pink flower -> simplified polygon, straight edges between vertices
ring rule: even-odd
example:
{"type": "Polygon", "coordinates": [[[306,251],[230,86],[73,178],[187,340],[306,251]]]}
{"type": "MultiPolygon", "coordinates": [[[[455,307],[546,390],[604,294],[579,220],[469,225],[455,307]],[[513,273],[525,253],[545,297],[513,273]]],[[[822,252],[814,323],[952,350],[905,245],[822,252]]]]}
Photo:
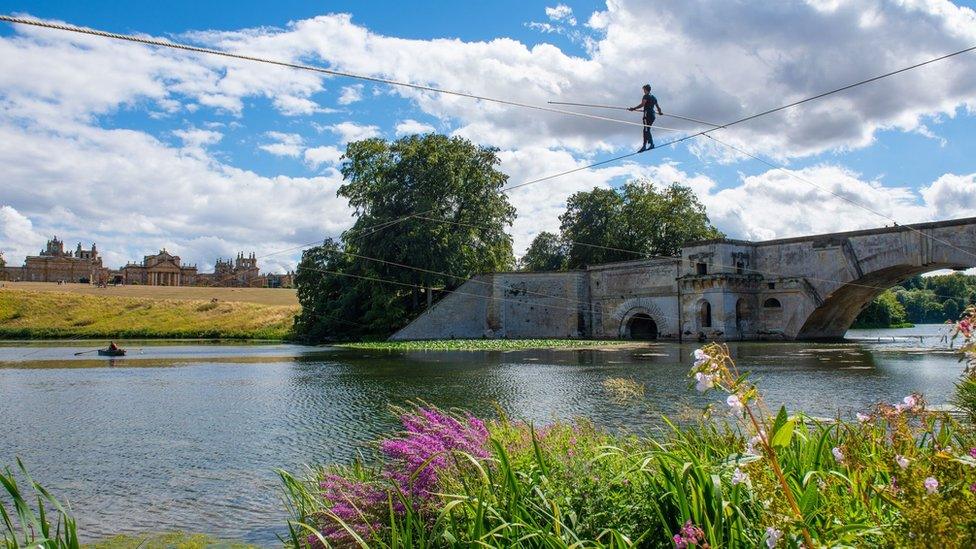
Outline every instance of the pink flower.
{"type": "Polygon", "coordinates": [[[902,469],[908,468],[909,463],[909,459],[901,455],[896,455],[895,460],[898,466],[902,469]]]}
{"type": "Polygon", "coordinates": [[[831,451],[837,463],[844,464],[845,457],[840,448],[834,447],[831,451]]]}
{"type": "Polygon", "coordinates": [[[904,397],[903,401],[895,406],[896,410],[900,412],[905,411],[910,411],[914,409],[917,405],[917,400],[913,395],[909,395],[904,397]]]}
{"type": "Polygon", "coordinates": [[[976,458],[976,446],[969,451],[969,455],[974,458],[976,458]]]}
{"type": "Polygon", "coordinates": [[[859,422],[864,423],[870,420],[872,416],[861,413],[856,413],[856,417],[859,422]]]}
{"type": "Polygon", "coordinates": [[[938,490],[939,484],[937,480],[933,477],[929,477],[924,480],[924,486],[928,494],[935,494],[938,490]]]}
{"type": "Polygon", "coordinates": [[[773,549],[777,544],[779,540],[783,534],[781,530],[776,529],[772,527],[767,527],[766,532],[766,544],[769,549],[773,549]]]}
{"type": "Polygon", "coordinates": [[[676,549],[685,549],[691,544],[699,545],[706,539],[703,530],[694,525],[689,519],[680,530],[679,533],[674,535],[672,539],[675,544],[676,549]]]}

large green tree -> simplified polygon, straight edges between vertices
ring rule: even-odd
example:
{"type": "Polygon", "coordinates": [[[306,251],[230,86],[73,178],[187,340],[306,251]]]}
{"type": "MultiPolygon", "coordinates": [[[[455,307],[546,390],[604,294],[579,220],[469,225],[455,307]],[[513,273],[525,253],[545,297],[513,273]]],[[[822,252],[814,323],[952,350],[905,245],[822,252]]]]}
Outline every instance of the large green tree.
{"type": "Polygon", "coordinates": [[[559,236],[551,232],[542,231],[532,241],[526,252],[520,260],[519,265],[522,270],[529,271],[554,271],[563,269],[566,263],[566,250],[559,236]]]}
{"type": "Polygon", "coordinates": [[[515,210],[501,191],[508,177],[498,170],[497,149],[477,146],[462,138],[432,134],[406,137],[389,143],[379,138],[349,143],[340,169],[345,181],[337,193],[348,200],[356,220],[338,242],[328,241],[322,246],[305,251],[295,279],[303,309],[295,326],[300,336],[313,340],[371,335],[386,335],[408,323],[427,304],[433,292],[454,288],[474,274],[513,268],[512,240],[504,229],[513,222],[515,210]]]}
{"type": "Polygon", "coordinates": [[[674,183],[660,190],[647,180],[636,180],[626,184],[620,189],[595,188],[591,191],[574,193],[568,200],[566,212],[561,216],[560,238],[566,251],[566,268],[577,268],[588,265],[658,256],[672,256],[677,254],[682,246],[689,242],[724,236],[710,223],[704,207],[690,188],[674,183]]]}

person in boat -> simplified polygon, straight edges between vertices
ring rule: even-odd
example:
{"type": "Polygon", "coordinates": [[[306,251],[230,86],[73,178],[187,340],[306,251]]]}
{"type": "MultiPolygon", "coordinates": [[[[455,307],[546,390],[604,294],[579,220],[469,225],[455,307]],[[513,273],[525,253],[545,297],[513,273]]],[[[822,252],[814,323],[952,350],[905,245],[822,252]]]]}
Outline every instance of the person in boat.
{"type": "Polygon", "coordinates": [[[110,342],[110,345],[108,346],[108,350],[113,351],[117,351],[120,349],[119,348],[114,342],[110,342]]]}
{"type": "Polygon", "coordinates": [[[640,104],[629,109],[631,111],[643,110],[643,143],[641,148],[637,152],[642,152],[655,148],[652,137],[650,126],[654,123],[656,110],[657,115],[664,115],[655,96],[651,94],[651,85],[645,84],[642,88],[643,92],[643,96],[640,104]]]}

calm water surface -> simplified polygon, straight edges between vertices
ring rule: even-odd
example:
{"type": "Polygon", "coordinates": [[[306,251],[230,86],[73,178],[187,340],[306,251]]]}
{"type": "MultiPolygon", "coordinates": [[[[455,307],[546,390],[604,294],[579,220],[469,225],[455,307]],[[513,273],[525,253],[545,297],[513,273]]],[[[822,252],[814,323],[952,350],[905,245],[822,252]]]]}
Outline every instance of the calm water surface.
{"type": "MultiPolygon", "coordinates": [[[[381,353],[281,345],[222,345],[128,342],[129,356],[114,360],[73,354],[93,347],[74,342],[59,344],[0,343],[0,464],[12,464],[16,455],[22,457],[36,478],[70,502],[86,540],[121,532],[189,530],[271,546],[285,529],[274,468],[301,471],[302,465],[348,460],[357,450],[395,427],[388,406],[419,398],[443,407],[462,407],[486,416],[493,415],[496,402],[511,416],[539,422],[584,415],[611,429],[641,431],[659,427],[661,412],[677,417],[709,401],[689,391],[686,377],[694,345],[656,344],[637,349],[566,351],[381,353]],[[628,377],[646,384],[649,407],[620,406],[608,399],[601,382],[610,377],[628,377]]],[[[849,331],[850,341],[836,344],[744,343],[731,345],[741,369],[751,370],[770,404],[823,416],[848,415],[879,400],[896,400],[918,390],[934,403],[945,402],[962,367],[940,339],[942,326],[921,326],[912,330],[849,331]]]]}

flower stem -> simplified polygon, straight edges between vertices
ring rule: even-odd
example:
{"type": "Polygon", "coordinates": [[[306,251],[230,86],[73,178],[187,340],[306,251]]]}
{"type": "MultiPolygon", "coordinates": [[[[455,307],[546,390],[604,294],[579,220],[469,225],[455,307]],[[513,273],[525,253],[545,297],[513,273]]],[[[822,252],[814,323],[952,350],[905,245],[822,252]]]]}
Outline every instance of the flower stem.
{"type": "Polygon", "coordinates": [[[784,494],[790,506],[802,524],[802,531],[806,546],[810,548],[814,547],[811,536],[805,524],[803,515],[797,504],[792,492],[778,462],[778,457],[774,450],[768,441],[765,432],[757,419],[753,413],[749,405],[745,405],[745,410],[758,434],[760,434],[760,441],[770,457],[770,461],[774,472],[784,492],[784,494]]]}

